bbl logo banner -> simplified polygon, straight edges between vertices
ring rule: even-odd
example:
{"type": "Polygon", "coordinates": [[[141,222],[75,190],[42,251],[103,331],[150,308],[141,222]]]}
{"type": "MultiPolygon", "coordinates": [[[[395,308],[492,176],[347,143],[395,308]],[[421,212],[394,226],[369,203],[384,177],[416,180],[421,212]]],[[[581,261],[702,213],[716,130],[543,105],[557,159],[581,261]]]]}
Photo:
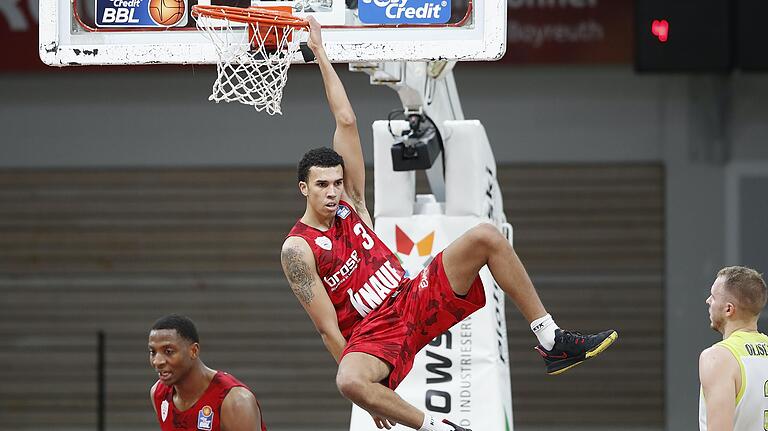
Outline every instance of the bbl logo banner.
{"type": "Polygon", "coordinates": [[[378,24],[428,24],[447,23],[451,16],[451,0],[361,0],[359,4],[359,18],[363,23],[378,24]]]}
{"type": "Polygon", "coordinates": [[[185,26],[188,20],[186,0],[96,0],[96,26],[101,27],[170,27],[185,26]]]}

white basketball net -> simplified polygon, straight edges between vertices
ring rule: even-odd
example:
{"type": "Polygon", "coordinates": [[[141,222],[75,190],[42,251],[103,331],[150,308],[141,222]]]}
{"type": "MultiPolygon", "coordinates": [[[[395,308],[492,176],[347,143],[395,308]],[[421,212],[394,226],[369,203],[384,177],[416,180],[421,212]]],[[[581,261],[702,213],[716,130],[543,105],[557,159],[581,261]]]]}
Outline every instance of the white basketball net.
{"type": "Polygon", "coordinates": [[[228,19],[220,19],[201,15],[196,17],[197,27],[204,32],[214,45],[217,52],[217,78],[214,82],[209,100],[217,102],[237,102],[252,106],[258,111],[265,111],[270,115],[281,114],[281,101],[292,57],[299,49],[298,38],[303,30],[290,26],[282,27],[261,23],[234,23],[228,19]],[[268,38],[272,38],[272,47],[265,46],[268,38]]]}

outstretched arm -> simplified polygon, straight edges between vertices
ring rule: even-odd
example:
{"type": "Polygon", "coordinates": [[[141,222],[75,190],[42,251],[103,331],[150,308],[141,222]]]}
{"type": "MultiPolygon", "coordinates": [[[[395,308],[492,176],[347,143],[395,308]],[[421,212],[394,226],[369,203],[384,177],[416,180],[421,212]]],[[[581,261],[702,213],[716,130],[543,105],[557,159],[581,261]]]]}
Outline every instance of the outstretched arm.
{"type": "Polygon", "coordinates": [[[308,245],[303,239],[296,237],[289,237],[283,245],[281,253],[282,266],[287,279],[294,293],[312,320],[326,347],[338,364],[346,342],[340,331],[335,310],[331,301],[323,286],[316,269],[314,257],[308,245]]]}
{"type": "Polygon", "coordinates": [[[735,413],[736,385],[736,377],[740,378],[739,366],[731,353],[723,347],[713,346],[703,351],[700,356],[699,365],[699,374],[707,412],[707,429],[711,431],[733,431],[735,413]]]}
{"type": "Polygon", "coordinates": [[[310,27],[310,37],[308,45],[315,55],[320,68],[330,109],[336,122],[336,128],[333,139],[333,149],[342,156],[345,164],[344,171],[344,182],[345,194],[343,198],[353,204],[358,213],[371,228],[372,223],[365,204],[365,166],[355,114],[342,83],[324,51],[320,26],[314,18],[309,17],[310,27]]]}

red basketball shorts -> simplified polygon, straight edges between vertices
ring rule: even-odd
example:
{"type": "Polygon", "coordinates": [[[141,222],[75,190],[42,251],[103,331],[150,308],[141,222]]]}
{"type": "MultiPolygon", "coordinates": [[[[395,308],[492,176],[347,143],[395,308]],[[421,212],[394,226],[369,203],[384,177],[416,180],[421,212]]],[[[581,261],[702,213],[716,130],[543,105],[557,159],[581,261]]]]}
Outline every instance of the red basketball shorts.
{"type": "Polygon", "coordinates": [[[431,340],[485,305],[485,294],[479,274],[475,279],[465,297],[459,297],[452,290],[444,270],[441,252],[433,260],[428,266],[412,279],[405,279],[392,296],[378,308],[365,317],[353,331],[341,356],[351,352],[360,352],[372,355],[391,365],[391,374],[381,383],[394,390],[411,370],[416,353],[428,344],[431,340]]]}

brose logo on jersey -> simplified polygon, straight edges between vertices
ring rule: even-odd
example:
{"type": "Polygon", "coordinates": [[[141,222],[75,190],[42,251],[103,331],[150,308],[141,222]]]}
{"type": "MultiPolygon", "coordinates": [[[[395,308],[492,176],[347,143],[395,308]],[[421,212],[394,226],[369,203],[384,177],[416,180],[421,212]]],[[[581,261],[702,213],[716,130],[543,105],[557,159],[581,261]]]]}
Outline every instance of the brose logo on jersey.
{"type": "Polygon", "coordinates": [[[323,277],[323,281],[334,291],[338,286],[340,284],[347,280],[358,267],[358,265],[361,260],[358,254],[357,250],[353,250],[349,257],[343,266],[332,275],[330,276],[323,277]]]}
{"type": "Polygon", "coordinates": [[[365,23],[378,24],[423,24],[446,23],[451,18],[451,5],[450,0],[362,0],[359,4],[359,16],[361,21],[365,23]]]}

